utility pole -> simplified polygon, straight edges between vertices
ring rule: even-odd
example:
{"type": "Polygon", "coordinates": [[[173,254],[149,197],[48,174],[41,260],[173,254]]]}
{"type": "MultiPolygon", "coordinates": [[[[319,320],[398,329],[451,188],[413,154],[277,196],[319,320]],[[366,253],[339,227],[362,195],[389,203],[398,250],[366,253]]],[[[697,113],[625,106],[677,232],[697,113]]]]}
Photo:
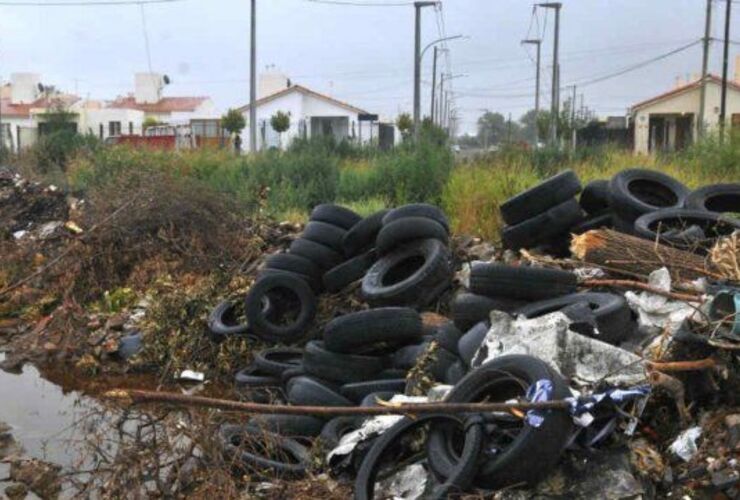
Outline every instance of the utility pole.
{"type": "Polygon", "coordinates": [[[413,106],[414,134],[415,142],[419,142],[420,132],[420,111],[421,103],[420,99],[421,59],[421,8],[436,5],[438,1],[417,1],[414,3],[415,11],[415,39],[414,62],[414,101],[413,106]]]}
{"type": "Polygon", "coordinates": [[[703,55],[700,94],[700,101],[699,118],[697,126],[697,133],[700,138],[704,136],[706,125],[705,121],[706,105],[706,95],[708,71],[709,52],[711,41],[711,34],[712,0],[707,0],[705,20],[705,35],[703,41],[703,55]]]}
{"type": "Polygon", "coordinates": [[[250,69],[250,151],[254,154],[257,150],[257,121],[256,104],[257,98],[256,79],[257,81],[256,72],[256,0],[251,0],[251,18],[250,69]]]}
{"type": "Polygon", "coordinates": [[[540,90],[541,68],[541,48],[542,40],[538,39],[527,39],[520,42],[523,44],[531,44],[536,46],[536,79],[535,102],[534,133],[534,147],[536,150],[539,146],[540,139],[539,137],[538,120],[540,112],[540,90]]]}
{"type": "Polygon", "coordinates": [[[571,117],[572,139],[572,143],[571,147],[574,152],[576,150],[577,142],[576,116],[575,110],[576,108],[576,97],[577,85],[572,86],[573,91],[571,101],[571,117]]]}
{"type": "Polygon", "coordinates": [[[440,76],[440,83],[439,102],[439,106],[438,104],[439,109],[438,118],[437,122],[440,127],[442,126],[443,102],[445,75],[446,76],[443,72],[440,76]]]}
{"type": "Polygon", "coordinates": [[[435,93],[436,85],[437,67],[438,47],[434,45],[433,66],[432,84],[431,93],[431,98],[430,115],[431,123],[434,124],[435,122],[435,93]]]}
{"type": "Polygon", "coordinates": [[[726,125],[726,105],[727,97],[728,75],[728,68],[730,33],[731,11],[732,0],[726,0],[726,4],[724,42],[723,65],[722,82],[720,117],[720,143],[724,142],[724,136],[726,125]]]}
{"type": "Polygon", "coordinates": [[[551,107],[550,134],[550,141],[553,146],[557,146],[558,136],[559,98],[560,77],[559,64],[559,49],[560,11],[563,4],[559,2],[538,3],[538,6],[545,8],[551,8],[555,10],[554,44],[553,55],[553,65],[552,86],[551,107]]]}

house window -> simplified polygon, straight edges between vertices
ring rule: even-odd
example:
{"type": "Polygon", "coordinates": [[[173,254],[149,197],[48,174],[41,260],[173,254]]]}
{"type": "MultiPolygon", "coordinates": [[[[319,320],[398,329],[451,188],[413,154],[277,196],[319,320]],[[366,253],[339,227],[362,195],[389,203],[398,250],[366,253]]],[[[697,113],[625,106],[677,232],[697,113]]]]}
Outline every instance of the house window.
{"type": "Polygon", "coordinates": [[[99,138],[102,140],[104,137],[104,126],[101,122],[99,125],[99,138]]]}
{"type": "Polygon", "coordinates": [[[133,135],[134,133],[134,126],[133,122],[130,121],[128,124],[128,131],[129,135],[133,135]]]}
{"type": "Polygon", "coordinates": [[[120,136],[121,134],[121,122],[119,121],[110,121],[109,124],[109,136],[120,136]]]}

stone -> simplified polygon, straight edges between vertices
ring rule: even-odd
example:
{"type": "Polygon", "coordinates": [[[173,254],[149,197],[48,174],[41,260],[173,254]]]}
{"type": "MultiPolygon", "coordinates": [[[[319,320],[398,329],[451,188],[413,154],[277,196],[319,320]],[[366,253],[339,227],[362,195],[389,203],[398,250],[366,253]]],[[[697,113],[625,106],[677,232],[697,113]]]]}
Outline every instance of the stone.
{"type": "Polygon", "coordinates": [[[10,480],[17,482],[22,483],[28,487],[32,492],[42,498],[57,498],[61,489],[61,482],[59,475],[61,468],[60,466],[35,459],[23,460],[19,459],[11,462],[10,471],[10,480]]]}
{"type": "Polygon", "coordinates": [[[4,492],[9,500],[21,500],[26,498],[28,494],[28,488],[25,484],[21,483],[15,483],[5,488],[4,492]]]}

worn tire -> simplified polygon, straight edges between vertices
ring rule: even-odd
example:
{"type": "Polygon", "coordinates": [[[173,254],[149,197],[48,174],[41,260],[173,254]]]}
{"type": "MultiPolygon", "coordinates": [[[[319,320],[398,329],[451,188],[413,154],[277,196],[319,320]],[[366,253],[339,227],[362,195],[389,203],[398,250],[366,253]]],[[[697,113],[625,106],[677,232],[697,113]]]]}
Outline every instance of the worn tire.
{"type": "Polygon", "coordinates": [[[582,209],[590,216],[594,216],[610,209],[609,198],[609,180],[597,180],[589,183],[585,186],[579,200],[582,209]]]}
{"type": "Polygon", "coordinates": [[[518,250],[522,248],[530,248],[550,240],[568,232],[575,226],[584,220],[583,213],[576,199],[572,198],[566,201],[515,225],[509,225],[504,227],[501,233],[502,242],[507,249],[518,250]]]}
{"type": "Polygon", "coordinates": [[[507,312],[511,312],[526,304],[526,300],[521,300],[499,297],[491,297],[465,292],[460,292],[455,295],[451,304],[451,314],[455,324],[460,330],[464,331],[468,330],[481,321],[488,319],[491,311],[496,310],[507,312]]]}
{"type": "Polygon", "coordinates": [[[422,332],[422,323],[418,312],[411,308],[397,307],[388,307],[367,310],[353,313],[335,318],[326,325],[324,332],[324,344],[327,350],[339,353],[352,353],[377,344],[410,344],[420,340],[422,332]]]}
{"type": "Polygon", "coordinates": [[[440,347],[456,355],[458,354],[458,343],[463,334],[463,333],[451,320],[450,322],[437,328],[436,332],[434,335],[434,339],[439,343],[440,347]]]}
{"type": "Polygon", "coordinates": [[[372,250],[366,253],[356,256],[334,267],[323,275],[323,284],[326,290],[331,293],[337,293],[351,284],[362,279],[367,271],[373,264],[376,260],[376,253],[372,250]]]}
{"type": "Polygon", "coordinates": [[[326,423],[319,436],[320,439],[327,449],[333,449],[337,447],[342,437],[347,434],[360,428],[365,419],[361,417],[351,416],[340,416],[332,419],[326,423]]]}
{"type": "Polygon", "coordinates": [[[281,377],[284,372],[289,369],[299,367],[302,361],[303,350],[299,348],[275,347],[258,352],[255,356],[254,362],[256,366],[266,373],[276,377],[281,377]]]}
{"type": "Polygon", "coordinates": [[[675,179],[663,173],[642,169],[628,169],[616,174],[611,180],[609,185],[610,201],[610,207],[623,221],[634,222],[640,215],[664,208],[682,208],[689,194],[688,188],[675,179]]]}
{"type": "Polygon", "coordinates": [[[279,253],[267,257],[265,261],[265,269],[271,269],[295,273],[306,277],[312,281],[318,281],[321,277],[321,269],[312,261],[299,255],[286,253],[279,253]]]}
{"type": "Polygon", "coordinates": [[[342,255],[328,246],[303,238],[298,238],[292,242],[289,248],[289,252],[294,255],[298,255],[307,259],[314,263],[320,270],[325,271],[330,269],[340,264],[344,259],[342,255]]]}
{"type": "Polygon", "coordinates": [[[613,228],[613,216],[611,212],[607,211],[606,212],[593,216],[570,229],[570,232],[577,235],[582,234],[588,231],[603,228],[613,228]]]}
{"type": "MultiPolygon", "coordinates": [[[[377,400],[389,401],[394,396],[400,393],[393,391],[379,391],[368,394],[364,397],[358,406],[365,407],[369,407],[380,406],[377,400]]],[[[403,393],[403,391],[400,392],[403,393]]]]}
{"type": "MultiPolygon", "coordinates": [[[[571,434],[572,420],[567,411],[543,410],[544,420],[538,428],[523,422],[521,431],[507,447],[480,463],[475,480],[476,486],[487,489],[499,489],[517,483],[533,484],[546,475],[556,464],[571,434]]],[[[563,399],[570,396],[570,391],[565,381],[544,362],[534,357],[522,355],[507,355],[495,359],[468,373],[448,394],[445,401],[452,403],[466,403],[479,401],[484,398],[489,398],[495,390],[497,395],[493,400],[507,400],[520,390],[518,383],[511,381],[512,377],[522,382],[528,387],[543,379],[551,380],[553,385],[551,400],[563,399]]],[[[431,432],[428,441],[428,462],[436,477],[446,478],[457,461],[452,444],[453,437],[449,429],[438,428],[431,432]]]]}
{"type": "Polygon", "coordinates": [[[340,389],[340,394],[356,403],[360,403],[367,395],[377,392],[391,392],[403,394],[406,386],[406,378],[394,379],[376,380],[353,383],[343,385],[340,389]]]}
{"type": "Polygon", "coordinates": [[[686,208],[696,210],[700,210],[721,213],[740,214],[740,183],[733,183],[731,184],[718,184],[705,186],[690,193],[686,200],[686,208]]]}
{"type": "Polygon", "coordinates": [[[435,239],[440,241],[445,244],[448,244],[449,235],[443,226],[434,220],[422,217],[404,217],[383,225],[376,238],[376,249],[379,255],[383,255],[403,244],[416,240],[435,239]]]}
{"type": "MultiPolygon", "coordinates": [[[[315,317],[317,307],[315,294],[306,282],[296,276],[286,273],[279,273],[261,278],[253,285],[246,297],[246,315],[248,322],[255,334],[266,340],[277,342],[290,343],[304,336],[315,317]],[[276,304],[275,311],[267,315],[263,309],[263,297],[278,293],[287,291],[293,298],[297,299],[299,311],[294,320],[286,324],[277,323],[276,319],[282,317],[280,307],[276,304]]],[[[280,306],[288,307],[287,302],[275,300],[276,303],[283,302],[280,306]]]]}
{"type": "Polygon", "coordinates": [[[266,414],[252,417],[246,425],[246,427],[258,431],[266,431],[290,438],[301,437],[316,437],[321,433],[326,421],[317,417],[306,415],[296,415],[266,414]]]}
{"type": "Polygon", "coordinates": [[[354,406],[351,401],[329,387],[310,377],[304,376],[300,376],[291,379],[286,385],[286,389],[288,401],[293,405],[300,406],[320,406],[341,407],[354,406]]]}
{"type": "Polygon", "coordinates": [[[260,432],[258,433],[246,426],[226,425],[219,432],[224,448],[224,454],[236,469],[261,477],[296,479],[305,477],[311,462],[311,458],[309,450],[297,441],[274,434],[260,432]],[[265,456],[242,448],[243,439],[247,436],[251,439],[263,441],[269,440],[270,446],[260,447],[266,451],[271,451],[274,453],[265,456]],[[284,459],[285,455],[291,456],[289,460],[284,459]],[[269,474],[264,473],[269,470],[269,474]]]}
{"type": "Polygon", "coordinates": [[[339,253],[343,253],[343,247],[342,243],[347,231],[335,225],[329,223],[318,221],[309,221],[306,225],[302,234],[302,238],[324,245],[339,253]]]}
{"type": "Polygon", "coordinates": [[[457,384],[467,373],[467,365],[461,360],[451,365],[447,370],[444,382],[447,384],[452,385],[457,384]]]}
{"type": "Polygon", "coordinates": [[[582,303],[588,304],[595,317],[600,334],[594,338],[612,344],[620,342],[632,334],[636,326],[632,318],[632,312],[624,297],[616,294],[591,292],[592,293],[578,293],[526,305],[516,311],[515,315],[522,315],[528,318],[535,318],[553,312],[558,311],[573,304],[582,303]]]}
{"type": "Polygon", "coordinates": [[[368,270],[362,282],[362,295],[371,305],[378,306],[390,305],[422,307],[435,298],[428,291],[450,284],[452,277],[449,251],[443,243],[437,240],[422,240],[405,245],[382,257],[368,270]]]}
{"type": "Polygon", "coordinates": [[[642,215],[635,221],[634,228],[637,236],[653,241],[658,241],[663,244],[689,250],[710,249],[719,237],[731,235],[735,231],[740,230],[740,220],[719,213],[699,210],[679,209],[663,209],[642,215]],[[699,235],[694,235],[692,231],[682,231],[682,229],[695,226],[700,228],[699,235]],[[672,235],[665,230],[675,229],[679,230],[677,234],[672,235]]]}
{"type": "Polygon", "coordinates": [[[281,387],[281,382],[280,378],[268,373],[261,369],[255,364],[251,364],[245,368],[238,371],[235,375],[234,381],[236,386],[242,388],[275,387],[281,387]]]}
{"type": "Polygon", "coordinates": [[[414,217],[419,217],[432,220],[443,226],[449,234],[450,228],[449,221],[443,211],[438,207],[430,204],[422,203],[415,203],[402,206],[392,210],[383,218],[383,225],[388,225],[401,218],[414,217]]]}
{"type": "Polygon", "coordinates": [[[383,357],[350,354],[341,354],[329,351],[324,346],[323,342],[317,341],[310,341],[306,346],[304,353],[303,366],[306,373],[314,376],[343,384],[375,379],[377,374],[388,366],[388,359],[383,357]]]}
{"type": "Polygon", "coordinates": [[[576,292],[577,280],[576,274],[566,271],[551,269],[522,266],[516,267],[503,264],[474,263],[471,268],[470,279],[470,291],[476,294],[497,297],[504,297],[529,301],[547,299],[576,292]]]}
{"type": "Polygon", "coordinates": [[[353,226],[346,234],[342,243],[343,250],[346,256],[352,257],[365,252],[374,247],[377,235],[383,224],[383,219],[390,210],[382,210],[363,219],[353,226]]]}
{"type": "Polygon", "coordinates": [[[395,369],[408,370],[415,366],[418,358],[424,351],[428,347],[428,343],[422,343],[413,345],[405,346],[397,350],[391,357],[391,364],[395,369]]]}
{"type": "Polygon", "coordinates": [[[310,220],[323,222],[335,225],[345,230],[349,230],[363,218],[350,209],[334,204],[320,204],[313,209],[310,215],[310,220]]]}
{"type": "Polygon", "coordinates": [[[207,323],[209,329],[212,334],[219,337],[223,336],[240,335],[249,332],[249,327],[247,323],[241,324],[237,323],[233,313],[236,306],[232,301],[221,301],[212,311],[209,316],[207,323]]]}
{"type": "Polygon", "coordinates": [[[534,187],[519,194],[503,203],[500,207],[502,218],[509,225],[516,225],[526,220],[531,219],[572,198],[581,191],[581,184],[576,174],[571,170],[566,170],[548,179],[534,187]]]}
{"type": "Polygon", "coordinates": [[[490,328],[490,321],[485,320],[476,324],[461,337],[458,343],[458,351],[460,359],[469,367],[471,366],[476,353],[480,347],[490,328]]]}

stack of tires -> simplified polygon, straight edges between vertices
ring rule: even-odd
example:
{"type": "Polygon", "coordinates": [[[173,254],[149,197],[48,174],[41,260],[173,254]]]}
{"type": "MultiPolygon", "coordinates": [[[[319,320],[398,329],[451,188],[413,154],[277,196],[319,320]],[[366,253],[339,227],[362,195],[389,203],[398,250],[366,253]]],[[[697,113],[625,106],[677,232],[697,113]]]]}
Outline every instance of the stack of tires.
{"type": "Polygon", "coordinates": [[[421,308],[433,302],[450,286],[452,276],[451,255],[448,247],[449,237],[449,223],[443,212],[437,207],[426,204],[410,204],[390,211],[381,218],[382,225],[377,233],[375,244],[378,259],[367,272],[362,282],[362,295],[373,307],[394,305],[421,308]]]}
{"type": "Polygon", "coordinates": [[[570,169],[548,179],[540,184],[509,199],[500,206],[501,215],[506,225],[502,231],[501,236],[505,247],[512,250],[542,246],[549,252],[557,255],[567,253],[571,229],[583,222],[584,218],[582,209],[575,197],[581,190],[581,184],[575,173],[570,169]]]}

